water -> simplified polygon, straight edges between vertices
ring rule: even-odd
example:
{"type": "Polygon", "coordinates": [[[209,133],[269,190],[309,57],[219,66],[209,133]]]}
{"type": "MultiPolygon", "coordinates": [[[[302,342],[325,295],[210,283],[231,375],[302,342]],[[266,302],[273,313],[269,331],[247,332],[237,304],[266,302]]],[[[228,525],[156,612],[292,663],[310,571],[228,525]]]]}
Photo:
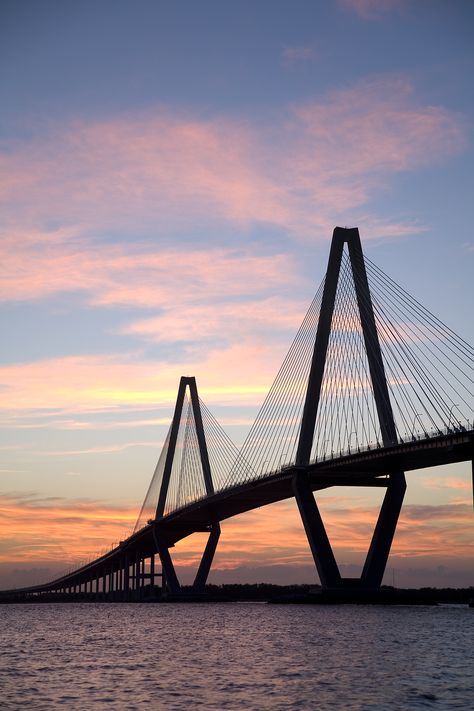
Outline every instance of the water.
{"type": "Polygon", "coordinates": [[[472,658],[474,635],[474,610],[464,607],[280,606],[230,603],[226,604],[112,604],[0,605],[1,641],[0,674],[0,707],[1,711],[72,709],[139,709],[176,711],[240,709],[261,710],[345,709],[349,710],[474,709],[474,665],[472,658]]]}

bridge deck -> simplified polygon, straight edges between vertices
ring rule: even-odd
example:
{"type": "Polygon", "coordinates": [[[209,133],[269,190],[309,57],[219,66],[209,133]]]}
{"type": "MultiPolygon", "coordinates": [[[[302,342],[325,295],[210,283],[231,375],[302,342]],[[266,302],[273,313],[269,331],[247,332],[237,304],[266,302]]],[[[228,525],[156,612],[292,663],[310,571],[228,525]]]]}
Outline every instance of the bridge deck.
{"type": "MultiPolygon", "coordinates": [[[[380,448],[359,452],[312,464],[304,468],[309,478],[313,492],[333,486],[385,486],[385,478],[390,472],[399,471],[407,472],[435,466],[450,464],[473,459],[474,431],[470,431],[404,443],[388,448],[380,448]]],[[[156,524],[167,530],[169,543],[174,543],[196,530],[196,526],[203,527],[215,521],[221,521],[236,515],[272,503],[293,497],[292,481],[298,467],[290,466],[277,472],[236,487],[216,493],[170,514],[156,524]]]]}
{"type": "MultiPolygon", "coordinates": [[[[119,567],[125,553],[132,559],[138,549],[143,557],[149,557],[157,551],[155,539],[157,533],[162,536],[169,546],[196,532],[208,531],[212,523],[273,503],[293,497],[292,481],[298,468],[293,465],[259,479],[210,495],[149,524],[106,554],[80,569],[49,583],[13,591],[2,591],[2,594],[26,592],[41,592],[54,586],[90,578],[92,571],[99,577],[105,571],[119,567]]],[[[303,468],[310,480],[311,488],[315,491],[334,486],[385,486],[387,474],[396,471],[412,471],[437,466],[472,460],[474,451],[474,430],[469,430],[427,439],[408,442],[391,447],[367,450],[315,463],[303,468]]]]}

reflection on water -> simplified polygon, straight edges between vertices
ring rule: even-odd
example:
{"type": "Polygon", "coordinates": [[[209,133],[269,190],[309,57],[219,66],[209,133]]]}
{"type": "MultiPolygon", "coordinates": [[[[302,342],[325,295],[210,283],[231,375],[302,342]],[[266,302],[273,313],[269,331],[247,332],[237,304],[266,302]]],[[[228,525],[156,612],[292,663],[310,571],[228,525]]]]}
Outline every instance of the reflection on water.
{"type": "Polygon", "coordinates": [[[474,687],[472,648],[474,633],[474,610],[464,607],[274,606],[230,603],[226,604],[111,604],[1,605],[0,707],[3,711],[69,709],[164,709],[171,711],[198,709],[253,709],[257,710],[318,709],[410,710],[415,709],[473,709],[474,687]]]}

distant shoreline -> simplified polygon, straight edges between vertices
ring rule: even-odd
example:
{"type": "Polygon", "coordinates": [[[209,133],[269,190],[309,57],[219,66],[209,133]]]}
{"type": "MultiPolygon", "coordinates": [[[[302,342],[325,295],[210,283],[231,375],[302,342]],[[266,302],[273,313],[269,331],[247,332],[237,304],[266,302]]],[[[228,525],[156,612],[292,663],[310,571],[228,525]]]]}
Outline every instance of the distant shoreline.
{"type": "MultiPolygon", "coordinates": [[[[474,586],[466,588],[433,588],[405,589],[383,586],[378,590],[371,591],[358,589],[338,590],[323,590],[318,586],[306,584],[287,586],[261,583],[259,584],[237,584],[207,585],[204,593],[200,595],[193,594],[192,588],[183,586],[181,597],[162,596],[159,588],[145,590],[145,596],[129,602],[153,603],[220,602],[263,602],[275,604],[310,604],[324,605],[339,604],[406,605],[468,604],[474,600],[474,586]]],[[[13,593],[9,595],[0,595],[0,604],[75,603],[99,603],[122,602],[121,600],[106,600],[94,593],[84,593],[73,598],[69,595],[58,593],[43,594],[36,597],[30,596],[21,597],[13,593]]]]}

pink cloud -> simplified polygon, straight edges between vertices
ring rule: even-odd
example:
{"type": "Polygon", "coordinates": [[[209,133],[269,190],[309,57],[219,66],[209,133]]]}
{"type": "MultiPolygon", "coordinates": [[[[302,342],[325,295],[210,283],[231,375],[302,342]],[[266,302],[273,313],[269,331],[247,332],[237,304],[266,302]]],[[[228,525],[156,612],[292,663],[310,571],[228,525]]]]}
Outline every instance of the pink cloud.
{"type": "Polygon", "coordinates": [[[84,449],[74,450],[50,450],[45,452],[37,453],[47,456],[60,457],[67,456],[86,455],[107,454],[115,452],[120,452],[130,448],[141,447],[150,447],[154,449],[163,444],[157,445],[157,441],[136,441],[112,445],[92,447],[84,449]]]}
{"type": "Polygon", "coordinates": [[[9,177],[3,181],[2,192],[7,200],[17,198],[22,193],[30,198],[24,206],[26,219],[50,219],[52,205],[56,206],[56,219],[94,226],[120,224],[136,225],[137,215],[142,215],[138,224],[163,224],[172,219],[175,223],[188,225],[191,220],[211,214],[212,219],[227,219],[244,224],[250,219],[260,221],[285,220],[285,208],[278,187],[252,166],[252,154],[255,149],[253,133],[242,123],[219,120],[207,122],[193,120],[158,110],[148,114],[129,116],[93,124],[77,122],[64,129],[52,129],[48,136],[21,148],[13,155],[5,155],[0,165],[9,177]]]}
{"type": "Polygon", "coordinates": [[[365,20],[376,20],[388,13],[396,10],[400,10],[406,6],[408,0],[338,0],[339,5],[345,9],[355,13],[365,20]]]}
{"type": "Polygon", "coordinates": [[[317,165],[328,177],[328,186],[337,178],[341,183],[340,199],[356,204],[362,199],[365,190],[374,190],[370,180],[374,174],[385,175],[413,169],[443,158],[458,150],[464,143],[464,129],[461,119],[450,112],[439,107],[415,105],[413,86],[402,78],[388,80],[384,79],[361,82],[351,88],[333,92],[327,102],[311,102],[304,106],[295,108],[295,115],[301,123],[303,138],[310,148],[304,162],[297,167],[296,172],[300,174],[306,172],[312,178],[311,165],[317,165]],[[348,177],[365,176],[368,185],[351,194],[352,183],[343,183],[348,177]]]}
{"type": "Polygon", "coordinates": [[[0,255],[3,273],[0,294],[1,300],[22,300],[35,299],[67,291],[83,291],[91,303],[104,305],[163,306],[172,303],[194,302],[202,298],[212,300],[259,293],[274,286],[297,281],[293,259],[283,254],[264,256],[254,254],[249,250],[227,250],[223,248],[177,250],[168,248],[157,251],[145,245],[136,244],[132,246],[95,244],[88,239],[80,239],[74,231],[64,229],[52,232],[32,231],[15,229],[5,233],[0,243],[0,255]]]}
{"type": "Polygon", "coordinates": [[[161,109],[89,123],[79,121],[64,127],[53,127],[47,133],[11,147],[0,159],[0,171],[5,177],[0,189],[7,219],[13,227],[21,214],[23,228],[55,221],[91,233],[117,227],[168,235],[193,225],[230,224],[245,236],[248,228],[260,223],[273,225],[299,237],[328,237],[335,223],[346,224],[357,218],[360,227],[378,228],[380,235],[416,231],[420,226],[394,219],[385,224],[366,212],[371,198],[391,176],[448,157],[463,148],[466,133],[461,117],[441,107],[419,104],[408,81],[390,78],[362,82],[296,107],[276,117],[272,124],[258,126],[224,117],[207,120],[192,118],[161,109]]]}
{"type": "Polygon", "coordinates": [[[292,47],[287,47],[282,51],[283,62],[288,65],[291,65],[297,62],[303,62],[312,61],[316,59],[317,55],[314,49],[310,47],[306,46],[296,46],[292,47]]]}
{"type": "Polygon", "coordinates": [[[197,305],[190,305],[184,308],[168,307],[158,316],[133,322],[122,329],[121,333],[139,335],[149,340],[160,342],[190,341],[199,342],[216,338],[218,334],[226,340],[238,334],[240,339],[249,338],[254,334],[269,331],[274,335],[277,330],[296,330],[301,321],[306,305],[296,303],[277,297],[271,297],[258,300],[223,302],[216,308],[215,304],[208,303],[197,305]]]}
{"type": "Polygon", "coordinates": [[[126,420],[105,422],[80,420],[69,418],[60,418],[56,419],[51,417],[51,413],[44,414],[44,413],[33,412],[24,414],[18,413],[5,419],[0,421],[2,428],[29,429],[48,429],[77,431],[88,430],[108,430],[131,429],[149,427],[155,428],[160,425],[165,425],[169,426],[171,423],[171,414],[167,417],[156,418],[152,417],[141,419],[126,420]],[[23,421],[26,419],[30,420],[27,422],[23,421]]]}
{"type": "Polygon", "coordinates": [[[1,408],[5,411],[20,412],[43,408],[47,411],[84,412],[99,408],[158,407],[165,405],[170,409],[175,400],[180,375],[197,375],[200,395],[207,402],[217,402],[237,405],[245,403],[254,405],[261,402],[270,385],[281,354],[270,344],[265,345],[249,341],[229,345],[221,349],[211,349],[204,353],[191,353],[185,362],[172,363],[146,360],[138,354],[127,356],[112,355],[94,356],[73,356],[26,363],[0,366],[0,386],[3,390],[1,408]]]}
{"type": "Polygon", "coordinates": [[[470,491],[473,485],[468,480],[454,477],[447,477],[436,476],[432,477],[424,477],[424,486],[435,489],[452,489],[470,491]]]}
{"type": "Polygon", "coordinates": [[[136,514],[133,507],[122,505],[108,505],[103,502],[88,500],[69,500],[56,497],[43,497],[33,494],[29,495],[1,494],[0,499],[0,529],[3,543],[0,561],[34,561],[38,560],[61,561],[69,560],[77,566],[81,560],[85,560],[116,543],[133,526],[136,514]]]}

